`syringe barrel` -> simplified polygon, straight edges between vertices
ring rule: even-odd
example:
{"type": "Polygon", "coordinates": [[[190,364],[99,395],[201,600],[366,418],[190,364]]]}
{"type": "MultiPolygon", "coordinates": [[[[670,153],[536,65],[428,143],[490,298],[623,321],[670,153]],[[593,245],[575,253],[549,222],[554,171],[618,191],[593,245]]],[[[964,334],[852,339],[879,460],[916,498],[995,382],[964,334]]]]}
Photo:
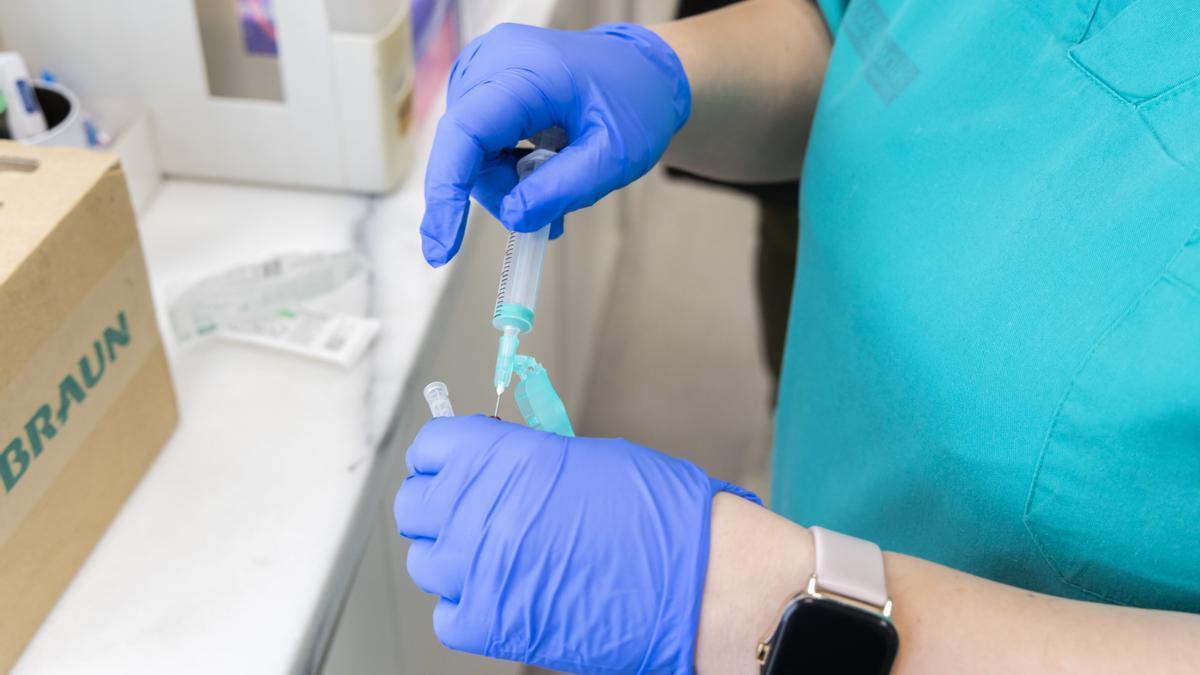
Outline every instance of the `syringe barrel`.
{"type": "MultiPolygon", "coordinates": [[[[506,247],[493,319],[494,326],[498,329],[508,326],[516,327],[521,333],[531,330],[550,227],[546,225],[533,232],[510,232],[506,247]]],[[[522,180],[557,153],[545,149],[536,149],[517,162],[518,177],[522,180]]]]}
{"type": "Polygon", "coordinates": [[[498,329],[506,325],[516,326],[521,332],[528,332],[532,326],[546,246],[550,227],[544,227],[538,231],[526,233],[510,232],[506,250],[494,320],[498,329]]]}

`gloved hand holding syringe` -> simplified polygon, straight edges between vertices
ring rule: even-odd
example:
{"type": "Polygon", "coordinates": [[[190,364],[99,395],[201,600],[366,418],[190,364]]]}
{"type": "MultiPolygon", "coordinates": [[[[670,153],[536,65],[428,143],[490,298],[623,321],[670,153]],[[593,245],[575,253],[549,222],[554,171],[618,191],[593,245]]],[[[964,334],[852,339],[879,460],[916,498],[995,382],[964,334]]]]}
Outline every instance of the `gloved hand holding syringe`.
{"type": "MultiPolygon", "coordinates": [[[[517,353],[520,334],[529,332],[532,328],[539,284],[547,242],[550,236],[551,224],[546,225],[532,232],[510,232],[505,249],[492,324],[500,333],[493,383],[498,394],[493,417],[497,416],[502,395],[508,388],[515,373],[521,379],[514,392],[518,408],[529,427],[570,437],[574,435],[567,413],[544,368],[533,357],[517,353]]],[[[523,180],[565,145],[565,134],[556,126],[535,135],[532,139],[535,149],[516,163],[518,179],[523,180]]],[[[434,417],[454,416],[446,384],[432,381],[423,392],[434,417]]]]}
{"type": "MultiPolygon", "coordinates": [[[[532,330],[537,295],[546,247],[552,227],[548,224],[532,232],[510,232],[505,249],[493,318],[493,326],[501,332],[498,349],[493,383],[497,392],[496,409],[498,415],[501,398],[510,385],[519,343],[519,335],[532,330]]],[[[533,151],[518,161],[516,167],[519,180],[523,180],[541,165],[555,156],[556,152],[566,144],[565,134],[559,127],[551,127],[537,134],[531,139],[535,146],[533,151]]]]}

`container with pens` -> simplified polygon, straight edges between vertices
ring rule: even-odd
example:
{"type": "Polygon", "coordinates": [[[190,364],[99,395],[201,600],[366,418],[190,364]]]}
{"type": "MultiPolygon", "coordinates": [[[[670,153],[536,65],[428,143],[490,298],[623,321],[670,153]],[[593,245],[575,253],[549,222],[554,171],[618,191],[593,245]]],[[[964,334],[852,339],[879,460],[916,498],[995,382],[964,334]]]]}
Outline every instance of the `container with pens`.
{"type": "Polygon", "coordinates": [[[0,137],[8,138],[32,145],[90,148],[100,145],[98,135],[83,112],[78,98],[72,91],[47,77],[35,80],[30,76],[23,58],[17,52],[0,52],[0,116],[0,137]]]}

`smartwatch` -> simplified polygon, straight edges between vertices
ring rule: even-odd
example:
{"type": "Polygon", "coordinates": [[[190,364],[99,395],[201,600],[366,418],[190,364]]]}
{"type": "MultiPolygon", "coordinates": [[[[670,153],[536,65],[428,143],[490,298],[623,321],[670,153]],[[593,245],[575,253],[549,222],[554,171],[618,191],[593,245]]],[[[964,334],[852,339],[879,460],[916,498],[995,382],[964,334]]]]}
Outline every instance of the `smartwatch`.
{"type": "Polygon", "coordinates": [[[892,603],[887,593],[882,552],[875,543],[812,526],[815,556],[815,571],[804,590],[788,601],[775,628],[758,644],[757,657],[763,675],[886,675],[891,671],[899,645],[899,638],[891,619],[892,603]]]}

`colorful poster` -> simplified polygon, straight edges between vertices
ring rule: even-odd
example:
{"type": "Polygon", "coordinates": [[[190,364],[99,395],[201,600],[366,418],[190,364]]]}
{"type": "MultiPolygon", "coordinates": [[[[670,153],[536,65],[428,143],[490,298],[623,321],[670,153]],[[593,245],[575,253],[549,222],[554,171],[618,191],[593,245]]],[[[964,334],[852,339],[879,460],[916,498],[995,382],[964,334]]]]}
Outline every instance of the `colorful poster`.
{"type": "Polygon", "coordinates": [[[271,9],[271,0],[237,0],[239,21],[240,22],[244,49],[249,54],[269,56],[278,56],[278,50],[275,21],[271,9]]]}

